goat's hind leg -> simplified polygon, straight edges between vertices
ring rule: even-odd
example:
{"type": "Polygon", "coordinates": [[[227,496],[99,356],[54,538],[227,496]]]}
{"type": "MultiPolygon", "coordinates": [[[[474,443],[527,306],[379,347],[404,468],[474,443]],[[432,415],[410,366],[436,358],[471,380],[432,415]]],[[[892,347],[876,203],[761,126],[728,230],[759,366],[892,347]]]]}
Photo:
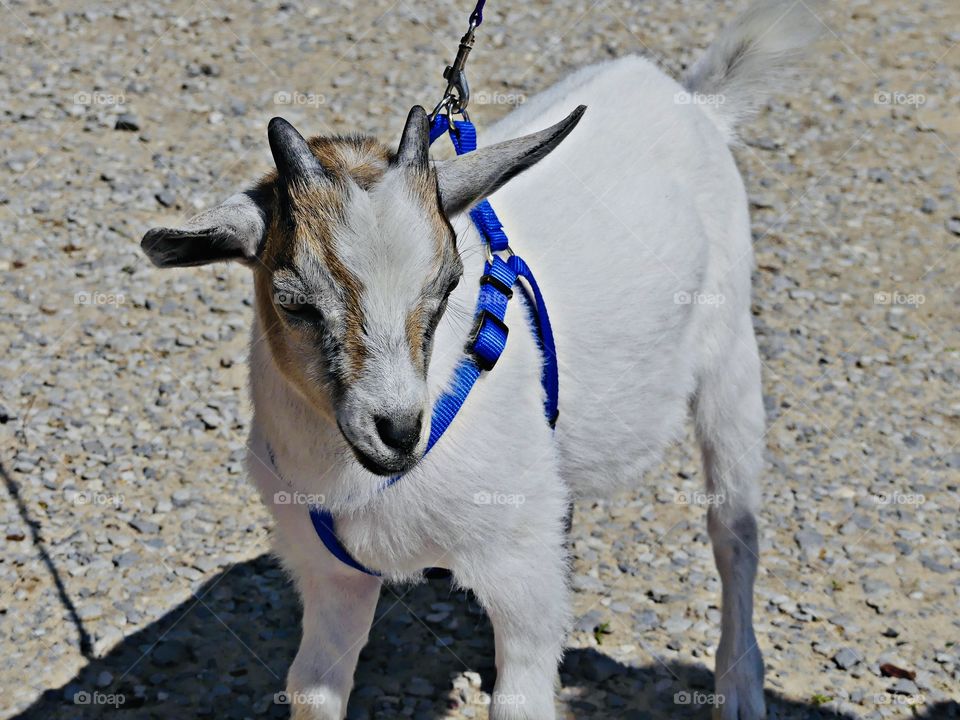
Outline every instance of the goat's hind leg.
{"type": "Polygon", "coordinates": [[[759,495],[758,481],[763,462],[764,412],[762,398],[759,357],[749,315],[739,318],[737,331],[731,338],[732,346],[716,356],[700,378],[695,404],[697,438],[702,452],[708,492],[708,531],[722,584],[721,638],[716,657],[715,685],[721,720],[754,720],[765,716],[763,689],[763,659],[752,627],[753,589],[758,560],[757,524],[754,513],[759,495]]]}

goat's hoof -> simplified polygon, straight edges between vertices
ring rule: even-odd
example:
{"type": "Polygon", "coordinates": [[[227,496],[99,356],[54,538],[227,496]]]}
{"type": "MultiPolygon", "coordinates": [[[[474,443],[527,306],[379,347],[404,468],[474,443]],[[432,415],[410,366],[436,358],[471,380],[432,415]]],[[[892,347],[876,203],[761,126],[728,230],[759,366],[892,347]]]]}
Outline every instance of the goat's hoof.
{"type": "Polygon", "coordinates": [[[713,715],[716,720],[761,720],[766,717],[766,711],[763,688],[763,660],[758,646],[754,644],[751,649],[739,657],[731,657],[730,666],[723,668],[718,662],[715,689],[717,703],[713,715]]]}

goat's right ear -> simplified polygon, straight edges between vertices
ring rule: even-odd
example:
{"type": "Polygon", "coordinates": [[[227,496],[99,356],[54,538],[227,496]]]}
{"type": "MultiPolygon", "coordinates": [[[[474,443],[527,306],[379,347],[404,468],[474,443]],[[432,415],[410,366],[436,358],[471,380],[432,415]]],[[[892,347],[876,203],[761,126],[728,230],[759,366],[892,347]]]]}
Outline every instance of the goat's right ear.
{"type": "Polygon", "coordinates": [[[268,224],[267,207],[263,194],[256,191],[248,191],[231,196],[223,203],[192,218],[181,228],[153,228],[147,232],[141,242],[141,248],[155,265],[160,268],[196,266],[216,262],[234,260],[250,265],[255,261],[262,246],[268,224]]]}

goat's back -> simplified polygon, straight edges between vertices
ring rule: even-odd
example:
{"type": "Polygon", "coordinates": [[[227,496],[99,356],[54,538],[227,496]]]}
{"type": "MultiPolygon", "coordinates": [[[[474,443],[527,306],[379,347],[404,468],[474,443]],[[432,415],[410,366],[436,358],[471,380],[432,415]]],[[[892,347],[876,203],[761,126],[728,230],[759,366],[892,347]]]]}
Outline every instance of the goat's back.
{"type": "Polygon", "coordinates": [[[589,107],[580,125],[547,161],[516,178],[491,198],[515,247],[536,272],[551,311],[561,367],[561,418],[557,431],[563,471],[573,487],[598,489],[633,480],[659,458],[661,448],[678,434],[695,384],[700,350],[705,343],[722,343],[731,308],[742,308],[749,296],[749,226],[743,185],[721,132],[699,107],[686,101],[685,89],[642,58],[630,57],[582,70],[516,110],[489,132],[491,142],[551,124],[581,102],[589,107]],[[709,295],[723,296],[726,309],[704,304],[709,295]],[[726,273],[735,259],[747,269],[726,273]]]}

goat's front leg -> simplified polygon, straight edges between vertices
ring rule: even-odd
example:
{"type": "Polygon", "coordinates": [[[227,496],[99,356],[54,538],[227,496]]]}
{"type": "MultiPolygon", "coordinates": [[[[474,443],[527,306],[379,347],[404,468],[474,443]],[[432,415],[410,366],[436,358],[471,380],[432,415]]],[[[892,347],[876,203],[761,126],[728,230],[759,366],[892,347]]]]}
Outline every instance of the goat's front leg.
{"type": "Polygon", "coordinates": [[[291,717],[295,720],[341,720],[345,715],[359,653],[366,643],[379,595],[380,580],[352,570],[336,567],[328,574],[297,578],[303,606],[303,630],[301,644],[287,677],[287,700],[291,705],[291,717]]]}
{"type": "Polygon", "coordinates": [[[507,541],[496,543],[495,555],[484,562],[478,573],[470,572],[470,579],[457,574],[458,581],[471,588],[487,611],[495,631],[497,677],[490,708],[490,720],[553,720],[555,716],[554,699],[558,676],[558,666],[571,617],[567,572],[562,536],[558,532],[556,537],[516,545],[507,541]]]}

